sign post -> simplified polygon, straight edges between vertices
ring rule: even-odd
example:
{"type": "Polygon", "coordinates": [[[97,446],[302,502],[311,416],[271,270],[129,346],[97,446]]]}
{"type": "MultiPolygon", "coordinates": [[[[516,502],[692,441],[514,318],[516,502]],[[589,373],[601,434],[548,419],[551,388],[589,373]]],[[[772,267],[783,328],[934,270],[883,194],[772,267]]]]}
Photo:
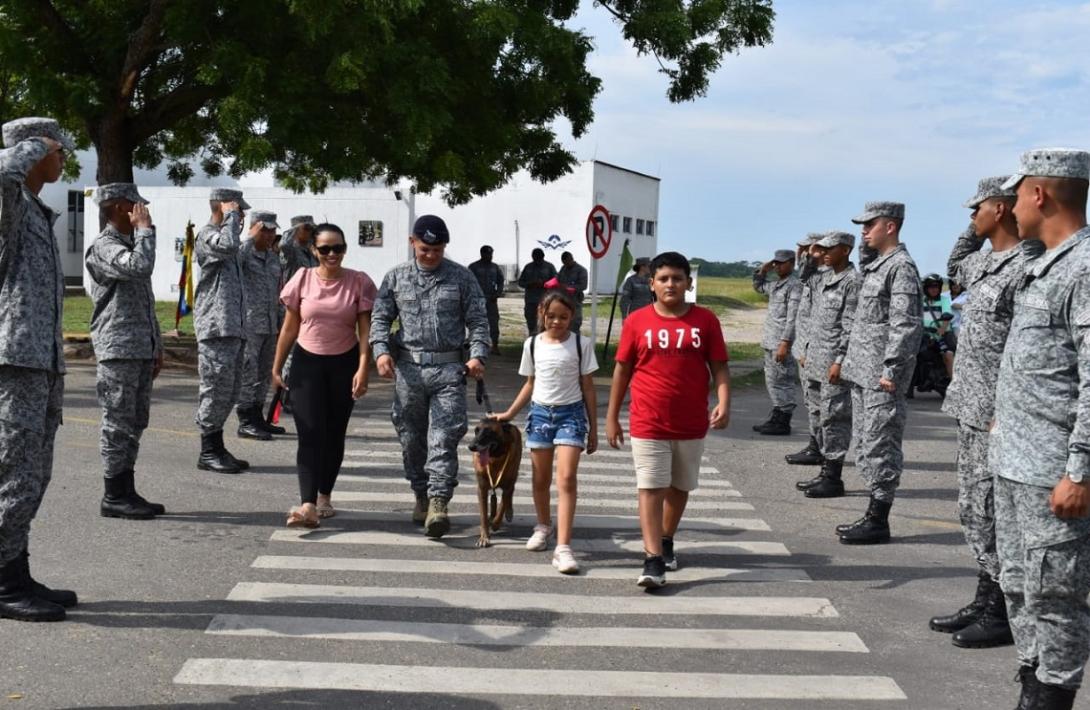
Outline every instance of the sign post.
{"type": "Polygon", "coordinates": [[[597,343],[598,267],[598,261],[607,254],[612,238],[612,224],[608,210],[603,205],[595,205],[588,216],[586,224],[586,241],[592,260],[590,277],[591,303],[591,332],[592,342],[597,343]]]}

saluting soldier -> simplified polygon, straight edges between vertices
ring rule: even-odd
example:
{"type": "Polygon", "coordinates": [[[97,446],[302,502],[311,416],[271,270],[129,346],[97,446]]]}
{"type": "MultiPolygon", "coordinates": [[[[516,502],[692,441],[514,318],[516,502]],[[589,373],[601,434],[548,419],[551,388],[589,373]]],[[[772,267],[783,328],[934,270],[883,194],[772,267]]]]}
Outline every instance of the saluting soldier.
{"type": "Polygon", "coordinates": [[[153,380],[158,376],[163,362],[163,348],[151,280],[155,264],[156,232],[146,201],[133,183],[111,183],[97,187],[92,196],[107,224],[86,252],[85,263],[90,279],[88,291],[92,301],[91,336],[97,363],[97,394],[102,413],[100,451],[104,467],[104,495],[100,507],[101,516],[142,520],[165,514],[165,506],[145,500],[135,489],[135,467],[142,435],[149,422],[153,380]]]}
{"type": "Polygon", "coordinates": [[[318,266],[318,260],[312,251],[315,223],[312,215],[298,215],[291,218],[289,229],[284,232],[280,247],[280,257],[282,269],[282,282],[287,283],[299,268],[309,268],[318,266]]]}
{"type": "Polygon", "coordinates": [[[431,214],[416,219],[410,239],[414,258],[389,270],[384,279],[373,308],[370,340],[380,377],[396,379],[392,419],[400,438],[406,475],[416,499],[413,521],[424,524],[426,535],[437,538],[449,531],[448,503],[457,484],[458,463],[457,446],[467,430],[465,377],[483,378],[490,342],[484,298],[474,275],[466,268],[443,257],[450,235],[443,220],[431,214]],[[463,350],[468,332],[469,349],[468,360],[463,350]],[[393,320],[399,321],[399,331],[391,332],[393,320]]]}
{"type": "Polygon", "coordinates": [[[1009,176],[981,179],[975,196],[963,205],[973,211],[970,226],[957,240],[948,260],[948,276],[971,290],[972,296],[964,307],[953,377],[941,409],[958,419],[958,511],[964,534],[978,564],[978,584],[974,600],[953,614],[931,618],[929,626],[933,630],[954,634],[953,643],[959,647],[980,648],[1013,643],[1004,597],[1000,588],[994,512],[994,478],[988,463],[989,430],[994,417],[994,398],[1000,363],[1013,316],[1014,294],[1024,275],[1027,248],[1042,246],[1036,239],[1021,243],[1013,212],[1016,195],[1013,189],[1002,188],[1009,176]],[[991,243],[991,251],[980,251],[985,240],[991,243]]]}
{"type": "Polygon", "coordinates": [[[2,125],[3,149],[0,153],[0,363],[0,617],[31,621],[58,621],[65,618],[65,609],[78,603],[74,592],[50,589],[31,578],[28,555],[29,531],[51,478],[55,435],[61,421],[65,367],[61,329],[64,289],[63,273],[53,228],[57,215],[38,197],[43,185],[60,179],[66,151],[71,152],[75,146],[54,120],[46,118],[22,118],[2,125]]]}
{"type": "Polygon", "coordinates": [[[903,468],[902,442],[906,418],[906,397],[922,335],[922,304],[918,269],[900,238],[904,217],[904,204],[894,202],[867,202],[863,213],[851,221],[862,226],[861,277],[859,300],[841,373],[842,378],[852,383],[853,428],[856,435],[856,466],[870,492],[870,501],[865,516],[854,522],[836,527],[841,542],[847,544],[872,544],[888,542],[890,535],[888,519],[903,468]]]}
{"type": "Polygon", "coordinates": [[[858,298],[860,277],[850,258],[855,242],[854,234],[833,230],[822,236],[813,247],[820,251],[824,270],[821,280],[813,286],[814,297],[811,315],[812,326],[805,367],[807,379],[819,381],[820,435],[822,469],[818,476],[810,480],[797,482],[795,486],[810,498],[827,498],[843,496],[842,468],[849,448],[852,434],[852,387],[841,378],[842,365],[848,349],[858,298]]]}
{"type": "Polygon", "coordinates": [[[249,238],[243,241],[239,250],[239,262],[241,266],[246,308],[246,328],[242,379],[236,413],[239,420],[238,437],[261,440],[272,440],[272,434],[283,434],[287,431],[281,427],[267,424],[262,412],[270,383],[279,327],[280,259],[272,249],[278,227],[276,214],[268,211],[254,210],[250,218],[249,238]]]}
{"type": "Polygon", "coordinates": [[[492,353],[499,353],[499,318],[498,299],[503,293],[506,282],[503,270],[493,262],[493,248],[487,244],[480,248],[480,259],[467,266],[476,278],[485,298],[486,308],[492,344],[492,353]]]}
{"type": "Polygon", "coordinates": [[[766,421],[753,426],[753,430],[763,435],[787,435],[791,433],[790,422],[797,403],[796,384],[798,377],[797,363],[791,351],[796,334],[796,322],[801,292],[801,284],[794,272],[795,254],[789,250],[776,250],[773,259],[755,270],[752,279],[754,291],[769,296],[769,302],[761,344],[764,351],[764,369],[766,385],[772,405],[769,417],[766,421]],[[767,273],[774,269],[780,279],[770,284],[767,280],[767,273]]]}
{"type": "Polygon", "coordinates": [[[797,243],[797,262],[800,266],[799,279],[802,285],[799,305],[796,316],[796,337],[792,347],[792,353],[798,364],[808,418],[809,441],[801,451],[785,456],[786,463],[796,465],[819,465],[823,463],[821,454],[820,397],[821,383],[825,374],[807,367],[807,353],[814,336],[814,321],[817,316],[814,300],[820,292],[820,284],[826,272],[821,256],[823,250],[816,244],[824,235],[820,233],[810,233],[797,243]]]}
{"type": "Polygon", "coordinates": [[[250,208],[239,189],[213,188],[210,195],[211,221],[199,230],[195,243],[195,253],[200,272],[195,294],[194,322],[198,345],[198,362],[200,382],[199,399],[195,420],[201,432],[201,450],[197,468],[220,473],[235,474],[249,467],[248,462],[234,457],[226,449],[223,440],[223,427],[230,412],[239,399],[246,333],[245,318],[245,298],[239,261],[240,237],[243,226],[244,211],[250,208]]]}
{"type": "Polygon", "coordinates": [[[1090,651],[1090,563],[1090,341],[1090,236],[1086,216],[1090,152],[1050,148],[1022,154],[1019,171],[1002,187],[1017,188],[1014,215],[1021,238],[1041,240],[1046,251],[1025,263],[1025,275],[1014,296],[1014,312],[997,380],[994,424],[989,443],[989,460],[995,479],[995,514],[1000,577],[1017,651],[1022,692],[1020,708],[1072,708],[1090,651]]]}

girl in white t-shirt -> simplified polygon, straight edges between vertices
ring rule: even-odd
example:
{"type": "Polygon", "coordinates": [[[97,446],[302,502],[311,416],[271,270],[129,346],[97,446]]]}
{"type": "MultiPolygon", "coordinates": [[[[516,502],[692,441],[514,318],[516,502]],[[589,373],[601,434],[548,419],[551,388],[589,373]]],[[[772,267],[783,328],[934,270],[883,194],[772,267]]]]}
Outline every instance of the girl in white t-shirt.
{"type": "Polygon", "coordinates": [[[531,451],[534,502],[537,521],[526,549],[537,551],[544,550],[555,531],[557,543],[551,563],[563,574],[574,574],[580,569],[570,547],[577,492],[576,476],[580,455],[584,448],[591,455],[597,448],[597,407],[592,375],[598,368],[592,340],[583,338],[569,330],[577,305],[568,295],[559,291],[550,291],[538,308],[538,334],[528,338],[524,345],[519,374],[527,377],[527,381],[507,411],[497,416],[500,421],[510,421],[530,402],[526,440],[531,451]],[[556,529],[552,524],[550,495],[554,454],[556,459],[558,498],[556,529]]]}

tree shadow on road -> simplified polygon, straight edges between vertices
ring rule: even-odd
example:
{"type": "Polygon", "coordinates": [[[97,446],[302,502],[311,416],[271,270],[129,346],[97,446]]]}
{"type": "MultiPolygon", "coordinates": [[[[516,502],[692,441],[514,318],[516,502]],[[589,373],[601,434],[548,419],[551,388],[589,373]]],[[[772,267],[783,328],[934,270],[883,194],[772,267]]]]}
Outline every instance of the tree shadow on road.
{"type": "Polygon", "coordinates": [[[162,704],[79,706],[80,710],[129,710],[159,708],[171,708],[179,710],[236,710],[240,708],[266,708],[283,706],[297,708],[371,708],[379,707],[392,709],[417,710],[424,708],[443,708],[447,710],[484,710],[499,709],[501,705],[477,698],[461,697],[443,693],[387,693],[360,691],[307,689],[264,692],[232,696],[229,701],[193,702],[166,702],[162,704]]]}

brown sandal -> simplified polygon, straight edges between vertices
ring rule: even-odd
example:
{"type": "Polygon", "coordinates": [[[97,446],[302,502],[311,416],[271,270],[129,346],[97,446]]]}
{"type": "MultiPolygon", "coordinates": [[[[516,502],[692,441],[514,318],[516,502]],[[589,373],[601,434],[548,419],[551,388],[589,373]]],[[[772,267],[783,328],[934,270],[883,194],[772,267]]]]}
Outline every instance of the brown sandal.
{"type": "Polygon", "coordinates": [[[285,525],[290,528],[299,528],[299,527],[311,529],[320,527],[320,522],[316,513],[312,516],[307,516],[303,506],[291,508],[285,525]]]}
{"type": "Polygon", "coordinates": [[[322,496],[319,496],[317,506],[317,516],[322,519],[335,517],[336,511],[333,506],[331,499],[327,499],[328,502],[322,502],[322,496]]]}

